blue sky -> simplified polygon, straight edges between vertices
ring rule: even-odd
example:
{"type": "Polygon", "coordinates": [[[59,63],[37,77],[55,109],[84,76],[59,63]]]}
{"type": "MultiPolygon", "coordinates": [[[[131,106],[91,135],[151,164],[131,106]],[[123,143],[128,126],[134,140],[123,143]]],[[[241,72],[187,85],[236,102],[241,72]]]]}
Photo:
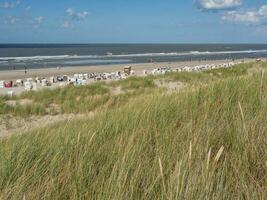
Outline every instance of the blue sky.
{"type": "Polygon", "coordinates": [[[267,43],[267,4],[266,0],[66,0],[62,1],[56,0],[0,0],[0,43],[267,43]]]}

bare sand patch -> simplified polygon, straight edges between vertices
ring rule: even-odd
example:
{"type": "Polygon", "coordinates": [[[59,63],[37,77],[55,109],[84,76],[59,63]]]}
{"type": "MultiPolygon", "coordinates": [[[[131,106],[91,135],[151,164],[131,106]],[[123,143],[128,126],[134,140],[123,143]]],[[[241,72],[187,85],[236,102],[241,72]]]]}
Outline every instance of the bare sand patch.
{"type": "Polygon", "coordinates": [[[119,87],[112,87],[110,90],[111,94],[116,96],[121,94],[125,94],[126,92],[121,89],[123,88],[119,87]]]}
{"type": "Polygon", "coordinates": [[[156,80],[154,81],[156,85],[160,88],[165,88],[167,89],[167,93],[171,93],[180,91],[181,90],[185,87],[185,84],[181,82],[169,82],[165,80],[156,80]]]}
{"type": "Polygon", "coordinates": [[[15,107],[13,106],[16,106],[18,104],[21,106],[25,106],[29,105],[33,103],[33,101],[29,99],[21,99],[17,100],[9,100],[5,102],[7,105],[15,107]]]}
{"type": "Polygon", "coordinates": [[[22,134],[31,130],[47,127],[47,126],[55,124],[59,122],[76,120],[84,118],[93,118],[95,114],[94,112],[91,112],[87,114],[70,114],[52,115],[38,116],[34,116],[27,118],[16,117],[10,116],[0,117],[0,137],[4,137],[9,136],[13,134],[22,134]]]}

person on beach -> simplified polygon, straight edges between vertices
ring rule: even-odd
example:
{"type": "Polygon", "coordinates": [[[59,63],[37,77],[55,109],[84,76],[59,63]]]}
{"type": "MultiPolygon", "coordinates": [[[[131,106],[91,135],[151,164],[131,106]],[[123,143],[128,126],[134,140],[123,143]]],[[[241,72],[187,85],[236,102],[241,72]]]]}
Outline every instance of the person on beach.
{"type": "Polygon", "coordinates": [[[25,71],[24,69],[25,74],[27,74],[27,67],[25,67],[25,71]]]}

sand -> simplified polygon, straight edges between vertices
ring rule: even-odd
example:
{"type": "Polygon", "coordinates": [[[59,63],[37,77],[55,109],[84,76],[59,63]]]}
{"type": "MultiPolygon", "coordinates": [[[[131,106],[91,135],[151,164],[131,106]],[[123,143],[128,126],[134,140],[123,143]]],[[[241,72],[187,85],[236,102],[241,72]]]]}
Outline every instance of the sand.
{"type": "Polygon", "coordinates": [[[66,122],[66,123],[70,121],[82,119],[87,118],[92,118],[96,115],[95,114],[94,112],[91,112],[87,114],[66,114],[54,115],[36,116],[32,116],[28,118],[14,117],[10,116],[6,118],[0,117],[0,139],[4,137],[7,137],[14,134],[23,134],[29,131],[36,129],[36,130],[42,128],[61,122],[66,122]]]}
{"type": "MultiPolygon", "coordinates": [[[[68,67],[64,67],[60,69],[54,68],[29,69],[28,70],[27,74],[25,74],[24,70],[10,70],[0,71],[0,80],[12,80],[30,78],[34,78],[35,76],[44,77],[48,78],[47,77],[59,75],[72,75],[76,73],[88,73],[97,72],[95,73],[107,72],[122,71],[123,69],[127,64],[117,64],[113,65],[91,66],[82,66],[68,67]]],[[[171,67],[175,67],[194,66],[202,64],[218,64],[232,61],[230,60],[214,60],[210,61],[202,61],[180,62],[169,62],[151,63],[129,64],[128,65],[132,66],[134,70],[138,73],[139,72],[143,72],[144,69],[149,70],[160,67],[166,66],[171,67]]]]}
{"type": "MultiPolygon", "coordinates": [[[[18,79],[34,78],[38,76],[38,77],[43,78],[48,78],[52,76],[63,75],[67,75],[71,76],[75,74],[84,73],[96,73],[109,72],[122,71],[126,64],[117,64],[113,65],[91,66],[82,66],[68,67],[64,67],[60,69],[54,68],[28,69],[27,75],[23,70],[12,70],[0,71],[0,80],[11,81],[15,81],[18,79]]],[[[138,76],[142,75],[144,70],[149,71],[156,68],[165,67],[177,68],[186,66],[190,67],[198,65],[211,64],[219,64],[231,62],[231,60],[208,60],[206,61],[197,61],[175,62],[169,62],[151,63],[147,63],[129,64],[134,70],[136,75],[138,76]]],[[[0,88],[0,94],[7,94],[8,91],[13,91],[14,94],[18,95],[26,90],[22,87],[17,87],[13,88],[0,88]]],[[[254,59],[247,59],[241,61],[247,62],[254,61],[254,59]]],[[[51,88],[59,87],[59,83],[55,83],[51,88]]],[[[236,60],[237,62],[242,60],[236,60]]],[[[41,88],[39,86],[38,90],[41,88]]]]}

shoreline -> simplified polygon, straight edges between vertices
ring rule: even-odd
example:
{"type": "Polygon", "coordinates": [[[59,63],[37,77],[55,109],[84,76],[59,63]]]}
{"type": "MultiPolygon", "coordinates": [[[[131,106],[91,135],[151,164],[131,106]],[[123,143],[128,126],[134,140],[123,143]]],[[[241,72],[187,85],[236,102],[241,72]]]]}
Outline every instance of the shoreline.
{"type": "MultiPolygon", "coordinates": [[[[54,68],[49,68],[35,69],[29,70],[26,75],[24,70],[5,71],[0,71],[0,81],[12,81],[14,82],[19,79],[24,80],[28,78],[36,79],[34,78],[37,77],[48,79],[53,76],[63,76],[61,75],[73,76],[74,74],[97,73],[105,73],[118,72],[118,71],[122,72],[124,67],[127,66],[124,64],[118,64],[114,65],[93,66],[71,67],[65,67],[60,69],[54,68]]],[[[167,67],[174,69],[185,67],[194,67],[200,65],[205,65],[210,64],[219,65],[231,62],[231,60],[217,60],[197,61],[175,62],[170,62],[148,63],[132,64],[130,65],[134,71],[136,76],[143,76],[144,70],[151,71],[158,68],[167,67]]],[[[17,87],[7,88],[3,87],[5,88],[0,88],[0,95],[9,95],[11,91],[11,93],[15,95],[19,95],[26,90],[24,87],[17,87]]],[[[51,89],[65,86],[66,82],[63,83],[57,82],[48,87],[39,87],[35,90],[41,90],[47,88],[51,89]]],[[[238,60],[235,60],[235,63],[241,62],[243,63],[247,63],[255,61],[255,59],[242,59],[238,60]]],[[[87,84],[93,81],[87,80],[87,84]]]]}
{"type": "MultiPolygon", "coordinates": [[[[143,70],[150,70],[161,67],[166,66],[173,68],[178,68],[186,66],[191,67],[198,65],[211,64],[221,64],[226,62],[230,62],[232,60],[226,59],[222,60],[217,60],[195,61],[184,61],[166,62],[148,63],[144,63],[114,64],[108,65],[86,66],[74,66],[62,67],[61,69],[53,68],[28,69],[27,73],[26,75],[24,70],[6,70],[0,71],[0,80],[10,81],[14,81],[17,79],[22,79],[38,77],[43,77],[47,78],[52,76],[65,75],[71,75],[81,73],[99,73],[108,72],[106,73],[117,71],[123,71],[124,66],[131,66],[136,73],[139,74],[143,72],[143,70]]],[[[241,59],[239,60],[235,60],[235,62],[242,61],[246,62],[255,61],[255,59],[241,59]]]]}

